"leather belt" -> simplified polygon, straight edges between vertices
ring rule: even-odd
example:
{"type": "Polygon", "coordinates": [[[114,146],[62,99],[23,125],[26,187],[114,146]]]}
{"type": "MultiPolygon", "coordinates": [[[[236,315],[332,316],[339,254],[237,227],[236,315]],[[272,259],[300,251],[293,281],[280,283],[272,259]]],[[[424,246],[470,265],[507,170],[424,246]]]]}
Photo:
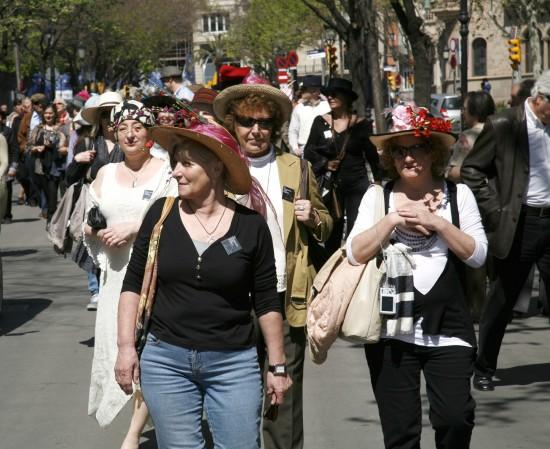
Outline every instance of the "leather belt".
{"type": "Polygon", "coordinates": [[[550,207],[536,207],[525,205],[523,205],[522,208],[525,213],[525,215],[530,216],[537,216],[543,218],[550,218],[550,207]]]}

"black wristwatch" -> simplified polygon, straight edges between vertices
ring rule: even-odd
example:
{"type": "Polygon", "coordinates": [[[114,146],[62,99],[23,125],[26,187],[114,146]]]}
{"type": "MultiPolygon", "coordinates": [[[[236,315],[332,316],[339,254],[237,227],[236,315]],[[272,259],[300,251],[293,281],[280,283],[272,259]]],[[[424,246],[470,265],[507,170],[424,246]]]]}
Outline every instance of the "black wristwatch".
{"type": "Polygon", "coordinates": [[[269,372],[273,373],[274,376],[280,376],[284,377],[288,375],[287,365],[285,364],[277,364],[275,365],[269,365],[268,368],[269,372]]]}

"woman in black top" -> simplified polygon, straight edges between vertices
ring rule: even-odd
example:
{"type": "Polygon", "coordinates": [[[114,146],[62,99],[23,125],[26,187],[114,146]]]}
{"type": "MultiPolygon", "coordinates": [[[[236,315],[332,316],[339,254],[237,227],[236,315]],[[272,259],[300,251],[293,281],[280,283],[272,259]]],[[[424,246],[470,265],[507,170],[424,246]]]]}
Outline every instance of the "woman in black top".
{"type": "Polygon", "coordinates": [[[372,133],[372,127],[370,123],[354,114],[352,108],[353,103],[357,98],[357,94],[353,91],[351,81],[339,78],[332,78],[327,87],[322,89],[323,94],[327,96],[331,109],[331,113],[316,117],[312,125],[310,136],[304,150],[304,157],[310,161],[326,203],[333,216],[334,222],[333,231],[325,246],[331,253],[341,246],[344,223],[343,216],[347,217],[347,235],[353,227],[361,200],[370,183],[367,168],[368,164],[375,180],[380,182],[381,176],[377,151],[368,138],[372,133]],[[333,183],[342,214],[341,218],[335,215],[335,211],[329,197],[325,196],[329,183],[333,183]]]}
{"type": "Polygon", "coordinates": [[[223,127],[196,121],[189,129],[162,126],[153,129],[152,136],[170,155],[179,195],[164,223],[158,247],[158,275],[156,295],[147,342],[142,354],[140,367],[134,344],[135,322],[151,233],[160,216],[165,200],[159,200],[146,215],[137,237],[123,286],[119,306],[118,358],[115,370],[117,381],[125,392],[132,393],[132,382],[138,383],[140,374],[143,394],[154,422],[159,449],[175,447],[183,441],[190,447],[204,447],[200,423],[204,408],[216,446],[223,442],[223,447],[260,449],[261,377],[255,345],[252,315],[254,310],[267,345],[271,369],[265,387],[275,405],[282,403],[284,392],[292,385],[286,371],[283,346],[281,306],[277,296],[274,257],[269,229],[262,216],[225,197],[224,188],[241,195],[251,190],[251,177],[236,142],[223,127]]]}

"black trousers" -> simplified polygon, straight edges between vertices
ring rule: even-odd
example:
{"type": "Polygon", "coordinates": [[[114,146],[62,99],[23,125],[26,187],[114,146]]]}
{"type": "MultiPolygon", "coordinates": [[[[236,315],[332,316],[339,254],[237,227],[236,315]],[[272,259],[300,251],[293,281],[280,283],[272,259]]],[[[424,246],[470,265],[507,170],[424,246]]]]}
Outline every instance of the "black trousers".
{"type": "MultiPolygon", "coordinates": [[[[293,383],[292,387],[285,395],[284,403],[279,408],[276,421],[263,420],[263,429],[264,449],[302,449],[304,440],[303,429],[303,376],[306,342],[305,327],[291,327],[285,318],[283,325],[285,354],[288,371],[293,383]]],[[[265,377],[268,367],[267,352],[263,338],[258,325],[257,342],[259,362],[265,377]]],[[[284,292],[279,296],[284,308],[284,292]]],[[[267,395],[264,404],[269,404],[267,395]]]]}
{"type": "Polygon", "coordinates": [[[39,191],[43,191],[45,193],[47,200],[47,218],[48,222],[49,222],[56,210],[57,204],[59,181],[60,183],[60,178],[49,175],[35,175],[35,180],[39,189],[39,191]]]}
{"type": "Polygon", "coordinates": [[[6,208],[5,212],[4,217],[0,217],[1,218],[7,218],[11,219],[13,218],[12,213],[12,207],[13,185],[13,180],[6,181],[7,201],[6,208]]]}
{"type": "Polygon", "coordinates": [[[468,449],[474,424],[475,401],[471,395],[470,388],[474,350],[468,347],[454,346],[435,348],[423,347],[389,339],[373,345],[365,345],[365,351],[370,372],[372,385],[379,411],[386,449],[420,449],[420,442],[422,426],[422,416],[420,392],[421,379],[419,374],[424,373],[428,398],[430,406],[429,417],[435,432],[436,448],[441,449],[468,449]]]}
{"type": "Polygon", "coordinates": [[[524,209],[520,215],[515,235],[509,237],[513,239],[512,247],[506,259],[493,259],[494,274],[497,278],[492,282],[488,300],[483,312],[479,327],[479,350],[477,359],[475,363],[475,371],[477,375],[491,376],[495,373],[498,356],[507,325],[512,318],[514,306],[526,280],[534,264],[538,267],[546,292],[546,298],[550,293],[550,216],[542,217],[528,215],[524,209]]]}
{"type": "Polygon", "coordinates": [[[336,193],[342,210],[346,217],[347,221],[346,236],[343,235],[344,223],[344,219],[334,220],[333,232],[325,244],[328,253],[331,254],[341,247],[343,238],[347,238],[352,229],[358,214],[358,210],[362,199],[370,183],[369,179],[366,175],[365,177],[352,182],[342,183],[337,187],[336,193]]]}

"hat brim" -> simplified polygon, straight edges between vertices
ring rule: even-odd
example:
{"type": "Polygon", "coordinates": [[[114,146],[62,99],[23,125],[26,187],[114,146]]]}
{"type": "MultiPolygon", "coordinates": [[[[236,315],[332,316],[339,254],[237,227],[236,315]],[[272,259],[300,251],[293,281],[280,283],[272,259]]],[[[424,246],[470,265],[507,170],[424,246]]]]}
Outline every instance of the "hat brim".
{"type": "Polygon", "coordinates": [[[99,116],[101,110],[106,109],[110,110],[118,104],[118,102],[110,102],[94,107],[86,108],[81,111],[83,119],[92,124],[97,124],[99,116]]]}
{"type": "Polygon", "coordinates": [[[265,84],[239,84],[227,88],[220,92],[216,97],[213,104],[214,113],[219,120],[223,121],[228,112],[228,107],[230,102],[236,99],[242,98],[248,95],[253,94],[263,95],[272,100],[277,104],[282,114],[283,122],[289,121],[292,111],[292,104],[289,98],[283,92],[276,88],[265,84]]]}
{"type": "Polygon", "coordinates": [[[227,174],[226,179],[229,190],[237,194],[245,194],[249,193],[252,185],[252,179],[248,167],[244,161],[235,154],[231,148],[211,137],[188,129],[169,126],[157,126],[150,129],[152,139],[164,148],[169,154],[171,158],[176,146],[181,143],[181,138],[188,139],[198,143],[205,147],[217,156],[223,163],[227,174]]]}
{"type": "MultiPolygon", "coordinates": [[[[371,141],[378,149],[382,150],[386,150],[391,139],[403,136],[415,135],[416,130],[407,130],[405,131],[401,131],[384,133],[373,135],[369,137],[371,141]]],[[[431,131],[428,139],[432,139],[438,141],[447,148],[454,144],[458,138],[457,134],[451,133],[435,131],[431,131]]]]}
{"type": "Polygon", "coordinates": [[[355,101],[358,99],[358,95],[355,91],[346,89],[337,88],[321,87],[321,93],[326,96],[334,94],[336,92],[340,92],[348,96],[353,100],[351,101],[355,101]]]}
{"type": "Polygon", "coordinates": [[[178,103],[176,99],[170,96],[166,95],[154,95],[141,100],[144,105],[149,108],[154,107],[171,107],[178,103]]]}

